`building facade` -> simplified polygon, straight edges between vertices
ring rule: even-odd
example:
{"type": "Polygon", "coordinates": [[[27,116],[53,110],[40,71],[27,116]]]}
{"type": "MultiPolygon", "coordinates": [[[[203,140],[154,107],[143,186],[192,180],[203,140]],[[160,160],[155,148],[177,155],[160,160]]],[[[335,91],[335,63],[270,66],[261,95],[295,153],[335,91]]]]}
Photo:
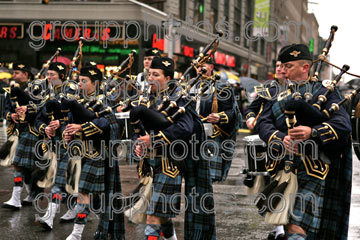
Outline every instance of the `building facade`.
{"type": "Polygon", "coordinates": [[[6,37],[0,33],[1,51],[0,62],[7,62],[24,60],[38,67],[52,55],[59,46],[63,49],[63,55],[71,59],[76,48],[78,39],[75,35],[77,28],[80,35],[87,36],[84,45],[84,58],[98,62],[105,67],[118,65],[132,49],[137,50],[139,54],[134,65],[134,71],[142,71],[142,48],[157,47],[172,56],[176,62],[177,70],[181,71],[186,68],[203,47],[213,39],[216,32],[220,30],[225,33],[215,53],[214,60],[218,69],[225,69],[253,77],[259,80],[269,79],[268,72],[273,72],[278,50],[284,45],[295,42],[299,42],[309,44],[312,40],[314,54],[318,52],[318,25],[315,16],[307,13],[307,0],[270,0],[270,20],[277,23],[269,27],[269,35],[277,37],[271,40],[260,38],[255,41],[248,40],[247,34],[251,36],[252,27],[246,27],[248,23],[254,19],[255,0],[144,0],[140,1],[130,0],[89,0],[85,1],[53,0],[10,0],[0,2],[0,23],[9,31],[6,37]],[[14,34],[10,34],[11,26],[18,26],[14,34]],[[34,45],[38,47],[45,42],[43,47],[35,49],[34,45]],[[303,22],[300,27],[296,25],[303,22]]]}

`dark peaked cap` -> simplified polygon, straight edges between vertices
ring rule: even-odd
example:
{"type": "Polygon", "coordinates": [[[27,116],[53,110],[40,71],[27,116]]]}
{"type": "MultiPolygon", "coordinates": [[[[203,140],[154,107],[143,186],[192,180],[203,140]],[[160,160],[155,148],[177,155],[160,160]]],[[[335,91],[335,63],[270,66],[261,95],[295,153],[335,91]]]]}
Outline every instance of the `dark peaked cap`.
{"type": "Polygon", "coordinates": [[[304,60],[312,60],[312,57],[309,50],[307,46],[303,44],[291,44],[293,45],[286,46],[281,49],[279,53],[278,60],[282,62],[282,63],[286,63],[291,61],[304,60]]]}
{"type": "Polygon", "coordinates": [[[164,75],[166,76],[170,76],[172,80],[174,73],[174,62],[171,58],[163,57],[155,57],[152,61],[150,68],[153,69],[161,69],[164,71],[164,75]]]}
{"type": "Polygon", "coordinates": [[[60,62],[52,62],[49,66],[48,70],[52,70],[57,72],[59,75],[61,79],[61,75],[65,76],[66,74],[66,65],[64,63],[60,62]]]}
{"type": "Polygon", "coordinates": [[[102,73],[98,68],[94,67],[83,67],[80,72],[80,76],[85,76],[90,78],[92,82],[95,82],[97,80],[102,81],[103,79],[102,73]]]}
{"type": "Polygon", "coordinates": [[[151,49],[146,49],[145,52],[145,56],[155,56],[160,57],[161,55],[161,53],[159,49],[157,48],[149,48],[151,49]]]}

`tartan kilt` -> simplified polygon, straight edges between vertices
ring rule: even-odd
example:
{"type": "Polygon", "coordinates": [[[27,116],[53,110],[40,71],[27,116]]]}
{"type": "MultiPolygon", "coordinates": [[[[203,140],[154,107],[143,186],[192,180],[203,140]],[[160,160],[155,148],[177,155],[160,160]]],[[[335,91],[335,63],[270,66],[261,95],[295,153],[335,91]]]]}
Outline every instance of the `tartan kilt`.
{"type": "Polygon", "coordinates": [[[66,153],[66,148],[65,150],[62,146],[60,149],[60,153],[59,158],[57,162],[57,170],[55,180],[55,185],[63,189],[65,189],[66,183],[66,174],[68,162],[68,156],[66,153]]]}
{"type": "Polygon", "coordinates": [[[303,228],[307,232],[315,233],[319,231],[321,222],[322,208],[323,208],[325,185],[325,181],[308,175],[303,169],[299,169],[299,171],[297,174],[298,186],[298,190],[297,194],[302,198],[296,197],[294,208],[290,217],[289,221],[291,224],[295,224],[303,228]]]}
{"type": "MultiPolygon", "coordinates": [[[[213,138],[209,138],[214,141],[215,144],[217,144],[216,148],[218,149],[218,153],[210,158],[210,176],[213,181],[213,182],[220,181],[225,181],[229,171],[231,164],[232,154],[233,156],[234,151],[229,151],[229,147],[228,146],[225,150],[221,143],[225,140],[220,135],[213,138]]],[[[216,147],[212,144],[208,145],[210,152],[215,153],[214,147],[216,147]]]]}
{"type": "Polygon", "coordinates": [[[100,158],[95,160],[90,158],[84,157],[82,159],[82,167],[79,182],[79,193],[88,194],[90,193],[97,194],[103,193],[105,190],[105,170],[104,166],[105,162],[104,159],[100,158]]]}
{"type": "Polygon", "coordinates": [[[36,166],[35,165],[36,158],[35,151],[35,147],[36,143],[39,139],[39,137],[30,132],[29,129],[28,125],[20,125],[19,130],[19,141],[16,150],[13,162],[13,165],[20,167],[22,167],[31,169],[36,166]]]}
{"type": "Polygon", "coordinates": [[[160,217],[169,218],[173,218],[180,214],[181,192],[182,178],[181,173],[174,178],[166,175],[162,172],[161,163],[161,157],[156,157],[148,161],[154,170],[152,193],[149,204],[146,214],[160,217]]]}

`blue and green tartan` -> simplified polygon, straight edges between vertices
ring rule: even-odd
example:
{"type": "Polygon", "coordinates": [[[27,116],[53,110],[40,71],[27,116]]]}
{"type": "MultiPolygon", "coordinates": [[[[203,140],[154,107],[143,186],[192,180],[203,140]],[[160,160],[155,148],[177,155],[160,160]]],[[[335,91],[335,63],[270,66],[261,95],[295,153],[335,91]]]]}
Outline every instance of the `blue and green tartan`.
{"type": "Polygon", "coordinates": [[[173,218],[179,215],[180,211],[181,195],[175,195],[181,193],[182,176],[180,174],[173,178],[164,174],[161,167],[162,162],[161,157],[155,157],[152,159],[147,159],[154,170],[154,174],[152,188],[152,192],[148,208],[146,214],[160,217],[169,218],[173,218]]]}
{"type": "Polygon", "coordinates": [[[337,239],[344,240],[348,238],[349,218],[351,202],[352,172],[352,155],[351,142],[349,137],[347,146],[344,150],[340,157],[336,159],[332,159],[329,172],[325,182],[324,202],[322,212],[322,219],[319,232],[316,235],[314,239],[326,239],[333,240],[337,239]]]}
{"type": "Polygon", "coordinates": [[[82,167],[79,182],[79,193],[86,194],[92,193],[93,194],[100,194],[105,191],[105,179],[104,175],[105,173],[104,168],[105,162],[104,164],[104,159],[100,159],[96,160],[90,158],[84,157],[83,157],[81,161],[82,161],[82,167]]]}
{"type": "MultiPolygon", "coordinates": [[[[96,233],[95,234],[94,239],[108,239],[108,235],[110,235],[110,239],[118,240],[122,240],[126,238],[125,231],[124,214],[122,210],[120,213],[115,212],[111,205],[109,205],[109,199],[113,199],[113,204],[116,210],[122,209],[123,205],[123,199],[114,198],[113,195],[122,193],[121,187],[119,163],[117,159],[113,159],[110,153],[109,160],[105,164],[105,212],[101,213],[96,233]]],[[[114,140],[113,141],[121,139],[121,134],[124,123],[122,120],[117,120],[113,114],[109,114],[104,117],[109,121],[110,125],[110,140],[114,140]]],[[[117,157],[117,153],[113,153],[116,154],[117,157]]]]}
{"type": "MultiPolygon", "coordinates": [[[[216,239],[215,207],[213,195],[212,180],[210,174],[210,165],[209,161],[202,158],[200,153],[198,160],[188,157],[185,161],[186,169],[183,174],[185,179],[185,194],[188,200],[188,206],[196,206],[194,207],[200,211],[192,211],[192,207],[188,207],[185,213],[185,226],[184,239],[189,240],[211,240],[216,239]],[[196,196],[190,194],[195,191],[196,196]],[[204,201],[201,203],[202,196],[204,201]],[[204,211],[209,210],[209,213],[204,211]],[[204,196],[209,196],[205,198],[204,196]]],[[[195,123],[194,130],[198,141],[201,142],[205,141],[205,133],[200,118],[194,110],[190,109],[193,114],[195,123]]],[[[201,149],[196,149],[199,154],[201,149]]]]}
{"type": "Polygon", "coordinates": [[[35,153],[35,145],[38,140],[39,140],[38,136],[33,135],[35,134],[30,133],[29,128],[27,123],[23,123],[25,124],[19,124],[19,139],[18,146],[17,146],[14,158],[13,165],[26,168],[31,169],[36,166],[35,165],[36,156],[35,153]]]}
{"type": "MultiPolygon", "coordinates": [[[[224,141],[227,140],[231,140],[233,139],[226,139],[219,135],[212,139],[217,146],[218,150],[218,154],[208,158],[210,158],[210,175],[213,182],[219,181],[225,181],[226,179],[231,166],[232,161],[235,149],[235,141],[234,139],[234,144],[231,144],[231,148],[228,144],[224,145],[224,141]]],[[[215,147],[211,143],[209,146],[210,151],[214,153],[215,151],[211,149],[215,147]]]]}
{"type": "Polygon", "coordinates": [[[68,162],[68,156],[66,153],[66,148],[65,150],[62,146],[59,151],[60,151],[59,156],[59,158],[57,158],[57,170],[55,180],[55,185],[59,186],[60,188],[65,189],[66,183],[66,174],[68,162]]]}
{"type": "Polygon", "coordinates": [[[301,197],[296,197],[294,207],[290,216],[289,223],[297,225],[304,229],[306,233],[307,232],[317,233],[320,229],[321,218],[324,199],[325,184],[325,180],[321,180],[321,179],[310,176],[307,174],[304,166],[299,158],[296,158],[295,163],[297,166],[298,174],[297,172],[298,190],[297,194],[301,197]]]}

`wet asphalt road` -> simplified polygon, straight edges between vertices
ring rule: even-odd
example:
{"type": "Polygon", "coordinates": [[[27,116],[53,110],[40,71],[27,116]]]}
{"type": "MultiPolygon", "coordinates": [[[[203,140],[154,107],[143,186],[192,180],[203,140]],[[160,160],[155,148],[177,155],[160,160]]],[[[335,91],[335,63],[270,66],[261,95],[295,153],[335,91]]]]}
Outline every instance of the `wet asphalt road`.
{"type": "MultiPolygon", "coordinates": [[[[217,239],[225,240],[236,239],[266,239],[268,233],[273,227],[264,223],[262,217],[258,216],[256,208],[252,204],[254,197],[247,195],[246,189],[242,183],[244,177],[241,173],[244,166],[244,161],[243,146],[241,140],[245,135],[239,135],[237,143],[236,154],[227,181],[223,183],[214,185],[214,189],[216,205],[217,239]]],[[[8,209],[0,208],[0,239],[33,240],[37,239],[50,240],[65,239],[72,232],[73,223],[59,223],[59,219],[66,211],[65,206],[62,205],[59,213],[55,216],[54,227],[53,231],[45,231],[34,224],[36,210],[33,206],[24,207],[19,211],[12,211],[8,209]]],[[[360,162],[354,155],[352,202],[351,209],[349,239],[360,239],[360,221],[357,220],[360,213],[360,162]]],[[[0,167],[0,203],[6,201],[10,198],[13,184],[12,169],[8,168],[0,167]]],[[[134,188],[138,181],[135,170],[135,166],[131,166],[123,162],[121,169],[122,186],[124,194],[130,193],[134,188]]],[[[126,231],[127,239],[143,239],[143,235],[144,225],[136,225],[129,222],[126,218],[126,231]]],[[[92,239],[94,233],[96,229],[98,220],[95,214],[91,214],[83,234],[83,239],[92,239]]],[[[183,214],[174,219],[178,239],[183,239],[183,214]]],[[[5,129],[1,126],[0,143],[5,139],[5,129]]],[[[43,200],[39,205],[44,208],[47,206],[47,201],[43,200]]],[[[26,195],[23,190],[22,199],[26,195]]]]}

